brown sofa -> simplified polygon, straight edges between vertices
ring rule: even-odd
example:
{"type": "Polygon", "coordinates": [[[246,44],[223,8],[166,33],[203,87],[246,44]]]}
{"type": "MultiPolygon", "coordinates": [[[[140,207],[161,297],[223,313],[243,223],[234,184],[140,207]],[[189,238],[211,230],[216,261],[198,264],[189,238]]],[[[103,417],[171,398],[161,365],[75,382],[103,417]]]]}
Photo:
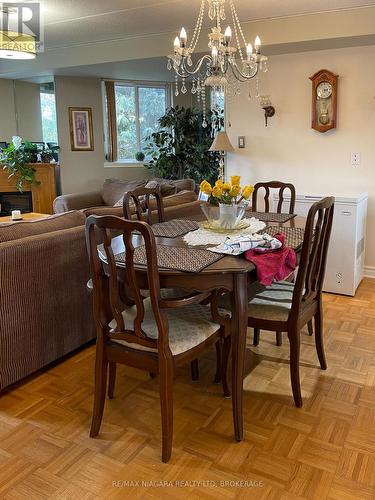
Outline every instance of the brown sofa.
{"type": "MultiPolygon", "coordinates": [[[[138,187],[145,186],[148,180],[137,180],[129,181],[118,179],[106,179],[101,190],[96,192],[82,193],[77,193],[62,195],[56,198],[53,203],[54,213],[59,213],[71,210],[84,210],[87,216],[93,213],[103,215],[115,215],[122,216],[122,206],[114,206],[122,200],[124,193],[133,190],[138,187]]],[[[195,183],[193,179],[171,180],[159,179],[161,186],[161,191],[163,198],[164,208],[190,203],[197,200],[197,196],[195,192],[195,183]]]]}
{"type": "Polygon", "coordinates": [[[90,276],[84,234],[85,215],[80,212],[74,211],[53,216],[37,221],[29,221],[0,224],[0,391],[72,351],[94,338],[95,334],[92,312],[91,298],[85,287],[90,276]]]}
{"type": "MultiPolygon", "coordinates": [[[[76,349],[95,337],[91,298],[87,290],[87,282],[90,276],[85,240],[84,227],[86,216],[90,214],[90,210],[66,212],[35,221],[0,223],[0,391],[76,349]]],[[[164,211],[166,220],[177,218],[196,218],[200,216],[199,200],[168,207],[164,211]]],[[[108,210],[108,207],[98,207],[95,212],[100,215],[100,210],[108,210]]],[[[157,214],[156,210],[153,216],[156,220],[157,214]]]]}

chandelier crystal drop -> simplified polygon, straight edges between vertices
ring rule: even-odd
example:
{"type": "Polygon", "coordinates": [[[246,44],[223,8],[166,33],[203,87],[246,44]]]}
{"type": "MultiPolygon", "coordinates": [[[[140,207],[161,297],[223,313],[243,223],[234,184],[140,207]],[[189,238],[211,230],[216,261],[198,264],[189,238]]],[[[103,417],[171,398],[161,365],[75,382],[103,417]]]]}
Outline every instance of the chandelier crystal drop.
{"type": "Polygon", "coordinates": [[[196,24],[190,41],[185,28],[181,28],[180,35],[174,39],[173,48],[173,53],[168,56],[167,68],[175,71],[175,92],[177,96],[181,90],[184,94],[187,90],[186,81],[191,80],[191,94],[197,94],[198,101],[204,101],[203,95],[207,86],[230,95],[237,93],[238,83],[247,82],[253,79],[260,71],[267,71],[267,57],[261,54],[261,40],[257,35],[253,44],[246,42],[234,4],[234,0],[202,0],[196,24]],[[206,4],[208,8],[208,18],[215,23],[208,35],[208,43],[209,53],[201,56],[193,64],[193,58],[200,36],[205,16],[206,4]],[[226,2],[229,6],[231,22],[223,31],[222,23],[228,18],[225,10],[226,2]]]}

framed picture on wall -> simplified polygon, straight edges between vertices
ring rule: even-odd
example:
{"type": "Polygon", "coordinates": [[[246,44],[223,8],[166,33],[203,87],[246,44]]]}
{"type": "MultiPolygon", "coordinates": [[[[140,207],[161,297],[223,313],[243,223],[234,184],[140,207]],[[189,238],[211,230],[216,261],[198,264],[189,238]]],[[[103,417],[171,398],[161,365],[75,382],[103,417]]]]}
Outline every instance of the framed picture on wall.
{"type": "Polygon", "coordinates": [[[69,122],[71,142],[71,151],[94,151],[93,133],[92,112],[92,108],[78,107],[69,107],[69,122]]]}

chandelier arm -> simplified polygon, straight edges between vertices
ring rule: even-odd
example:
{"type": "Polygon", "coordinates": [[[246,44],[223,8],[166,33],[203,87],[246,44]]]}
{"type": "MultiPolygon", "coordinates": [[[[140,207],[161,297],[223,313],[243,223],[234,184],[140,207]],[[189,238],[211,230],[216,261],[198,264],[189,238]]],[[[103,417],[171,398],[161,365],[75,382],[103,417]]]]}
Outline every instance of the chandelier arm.
{"type": "MultiPolygon", "coordinates": [[[[206,60],[212,63],[212,59],[211,55],[206,54],[199,60],[196,66],[193,70],[190,70],[186,67],[184,59],[182,61],[181,66],[184,73],[189,76],[195,75],[200,70],[203,63],[206,60]]],[[[175,72],[181,77],[184,75],[180,75],[177,71],[175,72]]]]}
{"type": "Polygon", "coordinates": [[[259,69],[259,63],[256,63],[256,65],[252,73],[249,75],[244,74],[238,67],[236,63],[230,65],[233,75],[239,80],[239,78],[237,78],[237,75],[244,79],[239,81],[245,82],[250,80],[255,77],[258,73],[259,69]]]}

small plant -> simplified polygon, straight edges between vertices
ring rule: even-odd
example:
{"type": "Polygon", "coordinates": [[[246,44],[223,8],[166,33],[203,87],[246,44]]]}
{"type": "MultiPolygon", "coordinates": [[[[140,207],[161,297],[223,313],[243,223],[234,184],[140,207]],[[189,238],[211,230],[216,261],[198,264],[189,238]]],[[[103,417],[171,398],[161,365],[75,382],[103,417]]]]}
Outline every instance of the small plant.
{"type": "Polygon", "coordinates": [[[17,190],[22,193],[25,184],[32,185],[39,185],[40,181],[35,178],[36,174],[36,169],[30,164],[38,162],[50,162],[58,148],[57,146],[52,149],[45,147],[39,148],[37,144],[26,141],[22,144],[22,137],[14,136],[11,143],[8,147],[1,150],[0,155],[0,164],[7,173],[9,179],[14,178],[17,190]]]}
{"type": "Polygon", "coordinates": [[[145,154],[142,152],[140,151],[135,154],[135,159],[140,162],[143,162],[145,159],[145,154]]]}

